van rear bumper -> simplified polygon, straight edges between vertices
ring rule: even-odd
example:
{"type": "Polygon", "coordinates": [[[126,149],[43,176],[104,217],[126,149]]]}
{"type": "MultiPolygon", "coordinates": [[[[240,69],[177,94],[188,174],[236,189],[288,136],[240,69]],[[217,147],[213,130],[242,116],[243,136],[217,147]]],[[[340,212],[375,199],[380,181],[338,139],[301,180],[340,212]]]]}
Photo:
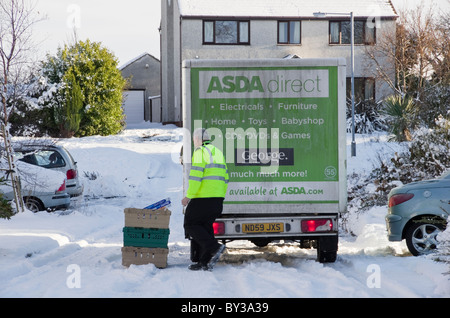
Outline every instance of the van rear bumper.
{"type": "Polygon", "coordinates": [[[336,213],[331,215],[310,215],[274,217],[222,217],[217,219],[215,223],[219,225],[215,233],[216,239],[231,240],[250,240],[259,238],[286,239],[292,240],[309,238],[312,239],[324,236],[338,236],[338,217],[336,213]]]}

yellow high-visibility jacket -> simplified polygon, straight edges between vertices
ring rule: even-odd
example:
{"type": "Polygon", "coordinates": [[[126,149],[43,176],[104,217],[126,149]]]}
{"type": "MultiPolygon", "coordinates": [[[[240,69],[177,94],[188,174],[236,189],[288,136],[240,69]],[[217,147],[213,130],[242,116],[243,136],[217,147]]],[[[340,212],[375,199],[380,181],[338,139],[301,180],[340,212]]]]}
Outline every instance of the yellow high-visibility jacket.
{"type": "Polygon", "coordinates": [[[202,146],[195,149],[192,158],[192,165],[189,176],[189,184],[186,197],[190,199],[197,198],[225,197],[228,185],[229,178],[228,174],[227,167],[223,153],[209,142],[204,142],[202,146]]]}

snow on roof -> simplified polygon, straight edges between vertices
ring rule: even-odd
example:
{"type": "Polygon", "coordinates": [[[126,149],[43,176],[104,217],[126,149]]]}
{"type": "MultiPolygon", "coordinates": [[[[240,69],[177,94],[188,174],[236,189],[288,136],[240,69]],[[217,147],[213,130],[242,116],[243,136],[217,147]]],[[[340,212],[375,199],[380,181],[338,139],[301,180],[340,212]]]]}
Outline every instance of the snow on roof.
{"type": "Polygon", "coordinates": [[[178,0],[181,15],[185,17],[190,16],[231,17],[314,17],[313,12],[340,13],[354,12],[354,16],[369,17],[386,17],[393,18],[398,17],[390,0],[307,0],[217,0],[178,0]]]}
{"type": "Polygon", "coordinates": [[[148,55],[154,59],[159,61],[159,60],[150,54],[146,52],[145,52],[126,62],[122,65],[117,68],[120,70],[122,70],[131,64],[137,61],[143,57],[148,55]]]}

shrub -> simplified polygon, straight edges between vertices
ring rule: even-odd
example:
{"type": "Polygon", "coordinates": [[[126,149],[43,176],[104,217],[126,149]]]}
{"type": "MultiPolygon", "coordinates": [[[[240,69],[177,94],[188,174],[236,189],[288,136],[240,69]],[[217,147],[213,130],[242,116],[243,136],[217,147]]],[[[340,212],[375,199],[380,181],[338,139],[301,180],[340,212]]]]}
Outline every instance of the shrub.
{"type": "MultiPolygon", "coordinates": [[[[14,212],[10,203],[4,198],[2,193],[0,191],[0,218],[4,218],[9,219],[13,216],[14,212]]],[[[0,178],[0,184],[4,183],[4,178],[0,178]]]]}
{"type": "Polygon", "coordinates": [[[416,106],[414,102],[411,98],[407,97],[403,97],[398,95],[393,95],[384,100],[384,106],[381,112],[384,115],[390,131],[394,136],[393,140],[400,142],[405,141],[411,141],[411,129],[415,126],[416,114],[416,106]]]}
{"type": "Polygon", "coordinates": [[[54,127],[58,128],[60,134],[73,134],[77,136],[104,135],[116,134],[122,130],[124,125],[124,117],[122,107],[122,93],[126,83],[117,67],[118,62],[114,55],[98,43],[87,40],[86,42],[80,41],[73,45],[60,48],[54,57],[48,56],[42,67],[42,74],[46,86],[39,101],[44,106],[42,111],[44,127],[50,134],[54,134],[54,127]],[[82,96],[76,91],[78,86],[82,96]]]}
{"type": "MultiPolygon", "coordinates": [[[[386,131],[387,127],[384,119],[380,116],[379,111],[381,104],[370,100],[366,100],[364,101],[360,101],[355,104],[355,133],[365,134],[369,134],[378,131],[386,131]]],[[[349,99],[347,102],[347,113],[346,111],[347,122],[346,129],[348,133],[352,132],[352,125],[351,106],[351,102],[349,99]]]]}
{"type": "Polygon", "coordinates": [[[415,169],[422,171],[428,176],[437,176],[443,173],[447,167],[450,167],[450,158],[449,154],[450,144],[450,121],[445,119],[441,115],[436,122],[437,125],[435,129],[422,128],[415,131],[413,136],[413,140],[410,147],[410,156],[409,160],[414,163],[415,169]]]}
{"type": "Polygon", "coordinates": [[[445,171],[450,168],[450,158],[449,154],[450,144],[450,121],[441,117],[436,121],[437,129],[419,129],[413,135],[413,141],[409,143],[408,150],[401,153],[396,153],[394,157],[389,160],[384,160],[379,157],[379,167],[375,168],[368,176],[355,180],[356,176],[350,176],[349,181],[348,197],[349,207],[355,207],[362,211],[376,205],[382,206],[386,204],[388,195],[391,189],[399,185],[427,179],[432,179],[438,177],[445,171]]]}
{"type": "Polygon", "coordinates": [[[439,243],[437,247],[437,253],[436,258],[438,261],[442,261],[448,264],[449,265],[449,269],[447,273],[445,274],[450,274],[450,220],[450,216],[447,220],[447,226],[445,230],[439,234],[438,233],[437,239],[439,243]]]}

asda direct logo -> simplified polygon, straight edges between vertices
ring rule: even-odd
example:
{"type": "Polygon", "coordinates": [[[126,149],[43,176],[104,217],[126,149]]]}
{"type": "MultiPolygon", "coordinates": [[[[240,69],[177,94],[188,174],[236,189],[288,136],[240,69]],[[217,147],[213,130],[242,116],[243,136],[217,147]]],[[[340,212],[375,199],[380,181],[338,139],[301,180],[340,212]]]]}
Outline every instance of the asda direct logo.
{"type": "Polygon", "coordinates": [[[215,91],[219,93],[247,92],[251,92],[255,91],[264,92],[264,90],[259,76],[254,76],[250,79],[244,76],[235,76],[237,77],[230,76],[226,76],[221,79],[217,76],[212,76],[207,92],[210,93],[215,91]]]}
{"type": "Polygon", "coordinates": [[[199,98],[228,98],[232,97],[241,98],[287,97],[329,97],[329,73],[327,69],[310,69],[288,70],[272,70],[248,71],[244,70],[216,71],[199,71],[199,98]]]}
{"type": "MultiPolygon", "coordinates": [[[[263,85],[259,76],[254,76],[250,78],[243,76],[224,76],[222,79],[217,76],[212,76],[207,92],[211,93],[215,91],[219,93],[231,93],[235,92],[237,93],[258,91],[263,93],[265,92],[263,85]]],[[[287,92],[291,91],[297,93],[304,91],[309,93],[315,91],[320,92],[321,89],[320,84],[321,78],[318,76],[314,79],[309,78],[302,81],[301,79],[284,79],[283,75],[278,75],[276,79],[272,79],[267,82],[267,90],[272,93],[283,92],[287,92]]]]}

